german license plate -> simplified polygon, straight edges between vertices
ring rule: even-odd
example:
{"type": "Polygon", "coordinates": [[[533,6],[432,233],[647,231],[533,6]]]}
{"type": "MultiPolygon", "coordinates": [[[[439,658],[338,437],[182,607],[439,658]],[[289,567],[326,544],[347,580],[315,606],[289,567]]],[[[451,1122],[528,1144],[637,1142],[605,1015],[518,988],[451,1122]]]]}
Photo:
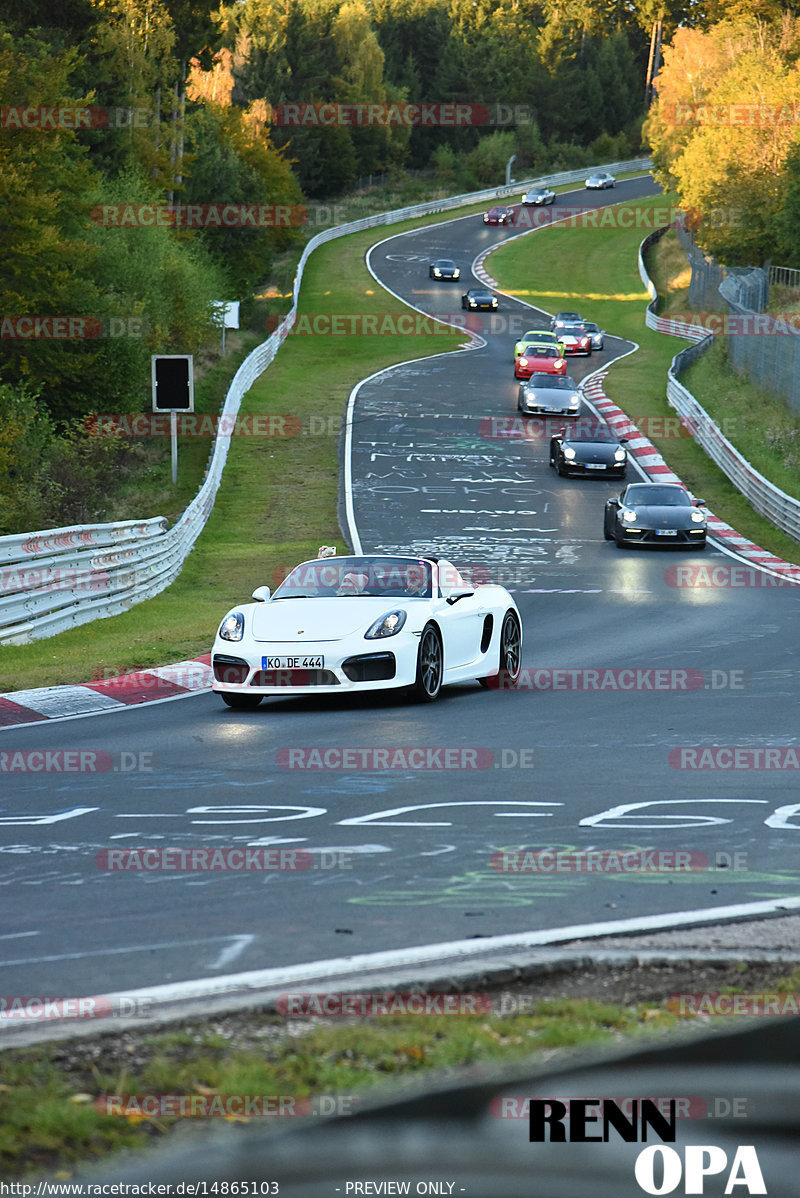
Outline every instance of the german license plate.
{"type": "Polygon", "coordinates": [[[677,536],[677,530],[671,529],[659,529],[655,531],[657,536],[662,536],[673,537],[677,536]]]}
{"type": "Polygon", "coordinates": [[[324,656],[262,656],[262,670],[313,669],[324,669],[324,656]]]}
{"type": "Polygon", "coordinates": [[[587,469],[594,470],[605,469],[605,463],[587,463],[586,466],[587,469]]]}

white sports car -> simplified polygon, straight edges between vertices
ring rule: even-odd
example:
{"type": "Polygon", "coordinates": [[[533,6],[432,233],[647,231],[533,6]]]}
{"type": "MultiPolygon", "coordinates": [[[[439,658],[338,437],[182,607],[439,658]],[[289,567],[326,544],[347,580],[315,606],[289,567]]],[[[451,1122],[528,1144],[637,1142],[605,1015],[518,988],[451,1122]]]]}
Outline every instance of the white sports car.
{"type": "Polygon", "coordinates": [[[510,594],[499,584],[472,585],[447,560],[396,555],[324,557],[297,565],[271,596],[269,588],[261,585],[253,594],[254,601],[231,610],[222,620],[212,650],[213,689],[232,708],[254,708],[267,695],[335,694],[409,687],[422,702],[436,699],[442,686],[476,680],[485,685],[502,674],[509,683],[518,679],[521,665],[522,627],[519,612],[510,594]]]}
{"type": "Polygon", "coordinates": [[[615,177],[607,172],[597,172],[585,180],[585,189],[592,189],[601,190],[615,187],[615,177]]]}

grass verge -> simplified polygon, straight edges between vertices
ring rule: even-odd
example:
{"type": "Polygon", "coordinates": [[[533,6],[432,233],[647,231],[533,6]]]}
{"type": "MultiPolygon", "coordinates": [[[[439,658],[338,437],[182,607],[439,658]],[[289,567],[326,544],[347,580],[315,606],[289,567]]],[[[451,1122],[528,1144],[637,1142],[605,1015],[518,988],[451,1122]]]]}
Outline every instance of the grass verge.
{"type": "MultiPolygon", "coordinates": [[[[289,1033],[285,1018],[250,1014],[244,1023],[215,1020],[152,1036],[129,1035],[82,1044],[3,1052],[0,1058],[0,1172],[8,1178],[43,1169],[68,1178],[75,1165],[124,1149],[142,1149],[164,1138],[181,1120],[159,1114],[143,1115],[144,1096],[181,1095],[210,1100],[215,1096],[258,1095],[284,1099],[283,1110],[303,1111],[305,1098],[334,1100],[337,1111],[351,1113],[362,1098],[392,1082],[395,1095],[400,1074],[405,1088],[417,1087],[426,1073],[445,1073],[479,1061],[520,1065],[520,1058],[550,1055],[559,1050],[635,1037],[673,1026],[676,1017],[666,1009],[567,999],[542,1001],[524,1014],[466,1016],[395,1016],[381,1020],[319,1021],[289,1033]],[[103,1095],[132,1097],[115,1107],[119,1114],[104,1114],[103,1095]]],[[[237,1123],[253,1120],[238,1116],[239,1104],[219,1102],[237,1123]]],[[[283,1119],[262,1119],[267,1133],[284,1123],[283,1119]]]]}
{"type": "MultiPolygon", "coordinates": [[[[260,1010],[184,1021],[169,1030],[128,1032],[0,1052],[0,1175],[9,1178],[40,1172],[66,1180],[75,1169],[124,1149],[145,1149],[165,1139],[187,1120],[147,1111],[143,1096],[181,1095],[213,1105],[215,1095],[284,1096],[284,1111],[308,1111],[307,1098],[325,1101],[328,1113],[352,1114],[360,1104],[419,1090],[424,1086],[458,1084],[463,1070],[481,1061],[515,1072],[560,1066],[559,1058],[590,1047],[645,1048],[688,1024],[676,1015],[667,997],[684,992],[721,993],[794,993],[800,985],[800,969],[783,978],[781,966],[711,963],[702,970],[694,963],[619,970],[593,967],[575,974],[538,976],[530,985],[491,993],[492,1012],[461,1017],[442,1015],[393,1015],[387,1018],[289,1019],[260,1010]],[[135,1099],[115,1106],[116,1114],[105,1114],[104,1096],[124,1096],[135,1099]]],[[[255,1119],[267,1135],[286,1125],[281,1119],[255,1119]]],[[[230,1121],[251,1122],[217,1099],[217,1113],[231,1111],[230,1121]]]]}
{"type": "MultiPolygon", "coordinates": [[[[741,375],[731,366],[723,340],[718,342],[706,354],[681,375],[681,381],[696,397],[725,435],[751,464],[774,484],[796,499],[800,499],[800,416],[788,407],[784,400],[755,386],[747,376],[741,375]]],[[[795,544],[795,559],[799,549],[795,544]]]]}
{"type": "Polygon", "coordinates": [[[657,311],[660,316],[675,316],[679,318],[690,311],[688,296],[692,273],[690,265],[675,232],[671,231],[663,235],[648,252],[646,264],[650,276],[658,292],[659,300],[657,311]]]}
{"type": "MultiPolygon", "coordinates": [[[[644,220],[635,228],[604,227],[580,229],[574,221],[521,238],[493,253],[487,266],[503,290],[549,311],[583,306],[583,313],[608,331],[638,343],[638,351],[613,365],[604,383],[606,394],[634,421],[659,450],[670,467],[694,493],[704,498],[712,511],[744,535],[778,556],[795,562],[800,556],[798,543],[763,520],[681,426],[666,400],[665,379],[671,361],[684,342],[647,329],[643,319],[648,297],[638,275],[637,254],[643,235],[644,220]]],[[[640,211],[665,204],[663,197],[632,202],[630,206],[640,211]]],[[[672,292],[680,310],[687,310],[679,286],[672,292]]],[[[729,410],[722,396],[720,420],[729,410]]],[[[662,276],[669,277],[674,267],[665,265],[662,276]]],[[[695,392],[702,404],[703,392],[695,392]]]]}
{"type": "MultiPolygon", "coordinates": [[[[785,400],[755,385],[746,374],[737,372],[731,365],[724,338],[718,338],[713,348],[681,375],[681,379],[743,456],[761,473],[790,496],[800,499],[800,415],[789,407],[785,400]]],[[[648,267],[661,299],[658,309],[660,315],[689,315],[693,310],[687,299],[691,272],[676,235],[671,232],[660,239],[649,254],[648,267]]],[[[773,287],[770,293],[770,310],[787,313],[792,308],[786,298],[791,288],[773,287]]]]}

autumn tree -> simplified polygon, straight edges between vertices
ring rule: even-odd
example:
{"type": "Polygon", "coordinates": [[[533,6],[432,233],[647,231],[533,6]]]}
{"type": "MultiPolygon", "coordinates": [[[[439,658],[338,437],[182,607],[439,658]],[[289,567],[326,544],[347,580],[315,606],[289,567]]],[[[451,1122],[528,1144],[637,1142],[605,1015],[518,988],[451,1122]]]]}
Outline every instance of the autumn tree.
{"type": "Polygon", "coordinates": [[[723,22],[707,31],[680,29],[665,53],[665,63],[658,79],[658,98],[647,124],[658,180],[678,191],[681,201],[701,222],[696,235],[701,246],[730,264],[760,262],[776,251],[776,221],[787,196],[786,161],[797,139],[797,98],[800,94],[797,29],[792,37],[781,26],[769,27],[749,18],[723,22]]]}

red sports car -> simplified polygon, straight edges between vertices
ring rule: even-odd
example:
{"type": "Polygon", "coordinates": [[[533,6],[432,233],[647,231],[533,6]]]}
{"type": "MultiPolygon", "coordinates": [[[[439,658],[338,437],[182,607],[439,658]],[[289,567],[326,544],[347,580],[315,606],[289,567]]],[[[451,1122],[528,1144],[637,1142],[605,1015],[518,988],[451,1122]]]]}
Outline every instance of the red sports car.
{"type": "Polygon", "coordinates": [[[583,325],[574,324],[561,327],[558,334],[564,346],[565,355],[579,354],[592,355],[592,337],[583,325]]]}
{"type": "Polygon", "coordinates": [[[513,208],[502,206],[494,206],[487,211],[484,215],[483,220],[485,224],[496,225],[513,224],[515,219],[515,212],[513,208]]]}
{"type": "Polygon", "coordinates": [[[531,352],[522,353],[515,361],[515,378],[520,379],[529,379],[533,373],[546,373],[560,375],[566,375],[566,361],[555,346],[543,346],[531,347],[531,352]]]}

